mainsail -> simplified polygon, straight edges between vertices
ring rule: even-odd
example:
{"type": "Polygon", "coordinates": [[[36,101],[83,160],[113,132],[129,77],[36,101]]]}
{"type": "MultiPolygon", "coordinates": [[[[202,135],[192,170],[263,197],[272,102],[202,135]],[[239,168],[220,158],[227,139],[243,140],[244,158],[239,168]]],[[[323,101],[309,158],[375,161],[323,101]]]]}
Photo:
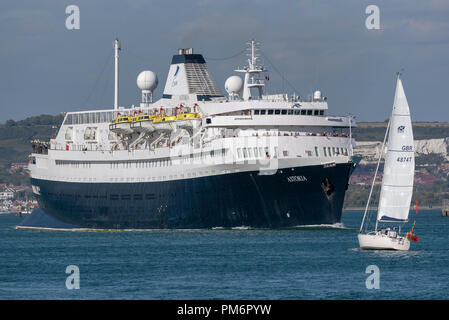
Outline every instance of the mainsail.
{"type": "Polygon", "coordinates": [[[390,128],[386,153],[383,177],[380,196],[377,220],[381,222],[406,222],[408,219],[411,199],[413,191],[414,171],[415,167],[413,134],[409,108],[402,84],[401,80],[398,76],[393,108],[392,114],[390,120],[390,128]]]}

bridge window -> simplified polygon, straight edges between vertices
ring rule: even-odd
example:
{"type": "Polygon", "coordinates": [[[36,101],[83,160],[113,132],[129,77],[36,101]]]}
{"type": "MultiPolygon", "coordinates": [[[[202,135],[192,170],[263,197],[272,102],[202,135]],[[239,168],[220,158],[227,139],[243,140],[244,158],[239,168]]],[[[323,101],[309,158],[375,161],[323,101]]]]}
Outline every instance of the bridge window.
{"type": "Polygon", "coordinates": [[[64,123],[65,125],[70,124],[72,124],[72,114],[67,114],[66,119],[65,117],[64,123]]]}
{"type": "Polygon", "coordinates": [[[287,114],[287,110],[281,110],[281,114],[283,115],[287,114]]]}
{"type": "Polygon", "coordinates": [[[281,110],[275,110],[275,114],[278,115],[280,114],[281,110]]]}
{"type": "Polygon", "coordinates": [[[273,115],[274,111],[275,110],[268,110],[268,115],[273,115]]]}
{"type": "Polygon", "coordinates": [[[294,110],[288,110],[288,114],[291,115],[292,115],[294,110]]]}
{"type": "Polygon", "coordinates": [[[97,128],[95,127],[87,127],[85,130],[84,135],[84,139],[87,140],[96,140],[96,132],[97,128]]]}
{"type": "Polygon", "coordinates": [[[301,115],[306,115],[306,110],[301,110],[301,115]]]}
{"type": "Polygon", "coordinates": [[[65,138],[67,140],[72,140],[73,138],[73,127],[69,127],[66,129],[65,138]]]}
{"type": "Polygon", "coordinates": [[[326,147],[323,147],[324,156],[327,157],[326,147]]]}
{"type": "Polygon", "coordinates": [[[254,115],[259,115],[260,111],[261,110],[254,110],[254,115]]]}
{"type": "Polygon", "coordinates": [[[261,115],[265,115],[266,114],[266,110],[261,110],[260,113],[261,115]]]}
{"type": "Polygon", "coordinates": [[[307,110],[307,115],[312,115],[312,110],[307,110]]]}
{"type": "Polygon", "coordinates": [[[319,115],[319,110],[315,110],[314,113],[314,115],[319,115]]]}

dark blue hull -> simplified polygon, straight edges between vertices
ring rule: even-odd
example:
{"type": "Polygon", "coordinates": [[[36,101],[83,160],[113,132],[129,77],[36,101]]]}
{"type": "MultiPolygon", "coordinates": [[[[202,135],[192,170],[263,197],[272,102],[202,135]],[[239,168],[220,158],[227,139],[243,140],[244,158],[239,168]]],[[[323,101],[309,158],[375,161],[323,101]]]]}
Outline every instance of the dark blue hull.
{"type": "Polygon", "coordinates": [[[136,183],[76,183],[31,179],[32,185],[39,186],[41,195],[36,195],[41,209],[51,216],[66,223],[91,228],[124,229],[179,228],[202,228],[248,226],[258,228],[273,228],[315,224],[332,224],[340,222],[343,203],[348,180],[354,166],[352,162],[326,168],[322,166],[299,167],[279,170],[274,175],[260,175],[256,172],[237,173],[172,181],[136,183]]]}

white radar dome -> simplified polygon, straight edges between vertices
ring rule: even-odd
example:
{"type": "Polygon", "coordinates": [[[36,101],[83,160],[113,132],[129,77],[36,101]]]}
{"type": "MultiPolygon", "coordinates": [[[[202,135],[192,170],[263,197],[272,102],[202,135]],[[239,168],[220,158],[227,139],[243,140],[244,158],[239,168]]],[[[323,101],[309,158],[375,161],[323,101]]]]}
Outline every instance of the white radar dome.
{"type": "Polygon", "coordinates": [[[319,91],[315,91],[313,95],[314,100],[321,100],[321,92],[319,91]]]}
{"type": "Polygon", "coordinates": [[[158,84],[158,80],[157,76],[154,72],[147,70],[149,71],[143,71],[138,75],[137,80],[137,86],[138,86],[140,90],[154,91],[158,84]]]}
{"type": "Polygon", "coordinates": [[[232,76],[228,78],[225,83],[225,89],[228,93],[229,94],[236,94],[240,93],[243,87],[243,83],[242,79],[238,76],[232,76]]]}

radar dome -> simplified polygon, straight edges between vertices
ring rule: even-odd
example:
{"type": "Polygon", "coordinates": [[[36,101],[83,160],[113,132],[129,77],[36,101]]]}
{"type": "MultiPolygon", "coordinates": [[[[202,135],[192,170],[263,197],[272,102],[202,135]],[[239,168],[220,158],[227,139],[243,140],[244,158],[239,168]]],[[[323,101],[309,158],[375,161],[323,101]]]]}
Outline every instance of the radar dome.
{"type": "Polygon", "coordinates": [[[157,76],[154,72],[147,70],[149,71],[143,71],[138,75],[137,80],[137,86],[138,86],[140,90],[152,91],[156,88],[158,84],[158,80],[157,76]]]}
{"type": "Polygon", "coordinates": [[[225,89],[228,93],[229,94],[239,94],[243,87],[243,83],[242,79],[238,76],[232,76],[228,78],[225,83],[225,89]]]}

